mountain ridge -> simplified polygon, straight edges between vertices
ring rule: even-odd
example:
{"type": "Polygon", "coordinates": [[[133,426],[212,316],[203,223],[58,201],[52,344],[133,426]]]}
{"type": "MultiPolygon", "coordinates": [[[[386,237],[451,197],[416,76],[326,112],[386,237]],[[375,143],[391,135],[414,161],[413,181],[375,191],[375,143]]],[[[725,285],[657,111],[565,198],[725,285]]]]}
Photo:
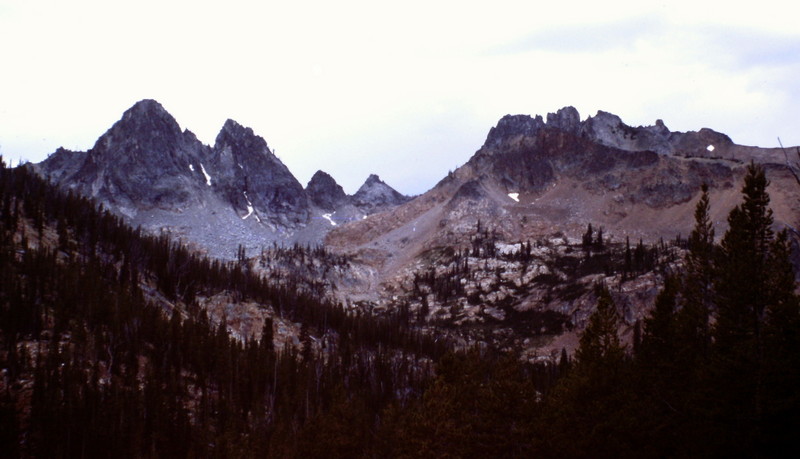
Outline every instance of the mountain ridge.
{"type": "MultiPolygon", "coordinates": [[[[181,130],[176,120],[155,100],[145,99],[135,104],[84,153],[59,149],[33,168],[51,182],[97,200],[110,210],[127,218],[131,224],[156,232],[166,231],[191,243],[213,256],[234,258],[240,244],[253,252],[267,244],[318,244],[333,225],[360,218],[395,204],[382,195],[364,196],[356,202],[349,198],[337,202],[337,207],[319,206],[283,163],[275,156],[264,139],[232,119],[226,120],[212,146],[203,145],[190,130],[181,130]]],[[[402,196],[386,184],[382,184],[395,196],[402,196]]]]}
{"type": "Polygon", "coordinates": [[[369,247],[372,259],[378,247],[385,254],[377,258],[389,260],[402,246],[414,245],[414,251],[420,253],[433,247],[462,244],[466,233],[473,230],[479,220],[492,225],[506,239],[516,241],[554,233],[559,231],[579,237],[589,223],[606,228],[610,234],[655,240],[689,233],[693,202],[705,182],[710,186],[718,207],[712,209],[719,235],[726,227],[725,217],[735,201],[746,163],[753,161],[765,165],[773,182],[777,224],[794,229],[800,228],[797,184],[781,150],[736,145],[726,135],[707,129],[683,133],[670,131],[660,119],[654,126],[629,127],[617,116],[602,111],[582,122],[575,108],[567,107],[546,116],[506,115],[490,130],[484,143],[467,162],[444,178],[429,191],[379,217],[334,229],[325,239],[330,246],[353,253],[369,247]]]}

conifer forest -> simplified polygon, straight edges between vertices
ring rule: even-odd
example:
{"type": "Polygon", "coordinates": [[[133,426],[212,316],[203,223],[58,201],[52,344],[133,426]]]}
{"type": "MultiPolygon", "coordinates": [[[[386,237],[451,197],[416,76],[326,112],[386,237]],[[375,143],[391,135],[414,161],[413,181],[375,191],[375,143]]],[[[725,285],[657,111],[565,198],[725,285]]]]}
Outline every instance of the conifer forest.
{"type": "MultiPolygon", "coordinates": [[[[352,458],[423,457],[800,457],[800,312],[789,234],[774,230],[767,179],[761,166],[749,165],[738,205],[728,214],[728,231],[716,236],[708,213],[714,204],[705,192],[695,208],[693,231],[686,240],[681,269],[669,274],[647,318],[640,324],[631,343],[617,336],[621,318],[607,287],[600,282],[593,288],[597,303],[575,353],[551,362],[530,363],[490,346],[463,346],[425,330],[402,309],[378,316],[353,312],[298,279],[270,279],[253,272],[243,258],[229,262],[201,257],[177,240],[135,229],[88,199],[49,185],[27,167],[0,168],[0,456],[81,458],[202,457],[352,458]],[[265,319],[261,336],[231,337],[224,322],[215,325],[197,299],[221,293],[271,307],[275,315],[265,319]],[[277,346],[273,334],[279,319],[301,324],[299,346],[277,346]]],[[[283,255],[328,257],[324,249],[297,246],[283,255]]],[[[418,277],[414,285],[433,285],[433,279],[418,277]]],[[[645,270],[645,252],[633,260],[645,270]]],[[[593,244],[591,227],[585,245],[593,244]]],[[[627,266],[633,262],[628,244],[627,266]]]]}

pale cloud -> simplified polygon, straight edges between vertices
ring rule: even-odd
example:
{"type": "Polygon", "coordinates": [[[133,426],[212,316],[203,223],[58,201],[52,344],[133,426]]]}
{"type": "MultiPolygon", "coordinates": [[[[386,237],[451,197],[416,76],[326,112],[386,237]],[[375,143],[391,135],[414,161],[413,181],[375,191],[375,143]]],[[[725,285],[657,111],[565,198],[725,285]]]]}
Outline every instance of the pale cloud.
{"type": "Polygon", "coordinates": [[[558,53],[594,53],[621,50],[633,51],[638,41],[647,37],[652,37],[657,34],[665,27],[663,20],[653,16],[643,16],[645,17],[628,18],[622,21],[587,24],[576,24],[565,26],[556,25],[538,29],[520,39],[497,46],[489,50],[489,54],[508,54],[512,55],[538,51],[544,51],[558,53]]]}

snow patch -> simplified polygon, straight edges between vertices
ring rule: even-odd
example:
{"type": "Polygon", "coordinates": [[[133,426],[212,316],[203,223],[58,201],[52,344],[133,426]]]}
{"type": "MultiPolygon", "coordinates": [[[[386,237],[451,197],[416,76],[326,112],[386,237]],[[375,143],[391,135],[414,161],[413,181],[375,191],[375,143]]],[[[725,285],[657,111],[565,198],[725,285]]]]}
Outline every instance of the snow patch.
{"type": "Polygon", "coordinates": [[[334,214],[327,213],[329,214],[324,214],[321,216],[330,222],[332,226],[337,226],[337,223],[332,219],[332,215],[334,214]]]}
{"type": "Polygon", "coordinates": [[[519,193],[514,192],[512,193],[508,193],[508,196],[513,200],[517,202],[519,202],[519,193]]]}
{"type": "Polygon", "coordinates": [[[206,182],[208,186],[211,186],[211,177],[206,171],[202,163],[200,163],[201,169],[202,172],[206,179],[206,182]]]}
{"type": "Polygon", "coordinates": [[[715,148],[713,145],[710,144],[706,147],[707,151],[712,152],[716,149],[715,148]]]}
{"type": "Polygon", "coordinates": [[[194,168],[192,164],[190,162],[189,166],[188,166],[190,171],[193,172],[194,172],[194,168]]]}
{"type": "MultiPolygon", "coordinates": [[[[243,194],[247,202],[247,206],[248,212],[242,219],[246,219],[254,213],[254,208],[252,204],[247,195],[246,191],[243,191],[243,194]]],[[[257,214],[255,217],[258,222],[261,222],[257,214]]]]}

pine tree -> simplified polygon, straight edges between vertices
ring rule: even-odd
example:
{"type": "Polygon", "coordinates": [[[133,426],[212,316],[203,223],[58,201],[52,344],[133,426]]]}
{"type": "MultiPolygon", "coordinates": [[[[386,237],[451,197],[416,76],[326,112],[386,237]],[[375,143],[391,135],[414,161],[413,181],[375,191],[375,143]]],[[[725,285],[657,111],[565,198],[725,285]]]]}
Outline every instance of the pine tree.
{"type": "MultiPolygon", "coordinates": [[[[714,339],[711,383],[718,387],[711,401],[714,405],[712,415],[725,421],[720,426],[720,444],[731,449],[724,453],[762,454],[768,450],[765,439],[772,437],[771,430],[782,416],[777,414],[770,402],[775,396],[772,380],[774,356],[794,347],[791,336],[796,333],[797,299],[794,293],[794,281],[788,259],[788,250],[785,236],[781,235],[776,239],[772,229],[773,219],[769,205],[770,199],[766,189],[769,184],[764,169],[751,163],[748,167],[743,190],[743,202],[731,211],[728,218],[729,228],[722,240],[717,268],[715,287],[718,312],[713,334],[714,339]],[[781,316],[780,323],[774,321],[781,316]]],[[[789,380],[796,377],[798,371],[795,358],[789,362],[777,363],[778,368],[789,373],[789,380]]],[[[796,386],[790,391],[792,400],[797,400],[798,391],[796,386]]],[[[798,423],[798,414],[791,417],[794,428],[798,423]]],[[[792,404],[797,411],[796,401],[792,404]]]]}
{"type": "Polygon", "coordinates": [[[764,443],[770,445],[772,452],[780,452],[795,457],[800,456],[800,447],[795,440],[797,431],[800,427],[800,310],[798,298],[794,293],[796,284],[793,266],[790,262],[791,249],[786,230],[779,232],[773,244],[767,264],[770,275],[767,291],[771,293],[764,326],[764,345],[766,352],[764,358],[764,396],[763,400],[764,420],[764,443]]]}
{"type": "Polygon", "coordinates": [[[687,365],[701,356],[707,356],[710,341],[709,318],[713,305],[714,291],[714,230],[709,214],[710,205],[707,185],[703,185],[701,197],[695,209],[695,226],[688,240],[688,251],[685,258],[681,307],[677,318],[678,326],[676,341],[680,343],[681,353],[680,357],[687,365]]]}
{"type": "Polygon", "coordinates": [[[580,339],[580,345],[576,353],[577,366],[582,367],[605,366],[609,364],[616,364],[622,361],[625,355],[625,348],[620,342],[617,332],[620,322],[614,301],[605,285],[598,285],[595,290],[597,297],[597,310],[589,317],[589,322],[580,339]]]}
{"type": "Polygon", "coordinates": [[[599,284],[596,288],[597,309],[593,312],[581,337],[572,367],[547,399],[538,421],[535,450],[539,455],[547,457],[617,457],[632,456],[635,450],[631,442],[633,432],[637,431],[636,418],[632,416],[635,399],[632,395],[625,348],[620,342],[617,332],[620,325],[620,319],[613,300],[606,286],[599,284]]]}
{"type": "Polygon", "coordinates": [[[679,279],[673,276],[668,276],[665,280],[664,287],[656,298],[655,305],[649,316],[645,319],[644,332],[641,347],[641,353],[638,357],[649,365],[658,366],[664,365],[668,361],[672,361],[675,357],[674,353],[675,347],[678,343],[675,336],[676,321],[677,295],[680,285],[679,279]]]}
{"type": "Polygon", "coordinates": [[[591,223],[589,223],[586,233],[582,237],[582,245],[584,249],[588,251],[588,249],[592,246],[594,242],[593,235],[594,232],[591,223]]]}
{"type": "Polygon", "coordinates": [[[720,302],[715,337],[719,348],[729,350],[744,342],[754,344],[756,353],[761,344],[761,328],[766,310],[768,273],[766,269],[773,233],[771,227],[773,223],[772,211],[769,207],[769,196],[766,191],[768,184],[763,168],[750,163],[743,188],[744,202],[732,210],[728,218],[729,228],[722,240],[719,276],[716,284],[717,296],[720,302]]]}

